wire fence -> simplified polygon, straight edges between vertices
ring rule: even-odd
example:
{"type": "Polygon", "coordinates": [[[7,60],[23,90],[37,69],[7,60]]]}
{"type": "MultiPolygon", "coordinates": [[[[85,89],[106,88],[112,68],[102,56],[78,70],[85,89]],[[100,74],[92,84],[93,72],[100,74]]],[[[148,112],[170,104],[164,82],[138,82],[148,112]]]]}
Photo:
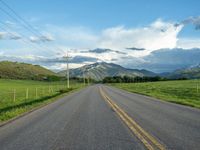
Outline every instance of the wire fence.
{"type": "Polygon", "coordinates": [[[31,101],[44,98],[50,96],[52,96],[61,92],[61,90],[67,90],[67,86],[65,85],[54,85],[50,86],[43,86],[29,87],[17,88],[13,88],[2,90],[0,92],[0,108],[2,108],[6,106],[14,105],[19,104],[25,102],[31,101]]]}

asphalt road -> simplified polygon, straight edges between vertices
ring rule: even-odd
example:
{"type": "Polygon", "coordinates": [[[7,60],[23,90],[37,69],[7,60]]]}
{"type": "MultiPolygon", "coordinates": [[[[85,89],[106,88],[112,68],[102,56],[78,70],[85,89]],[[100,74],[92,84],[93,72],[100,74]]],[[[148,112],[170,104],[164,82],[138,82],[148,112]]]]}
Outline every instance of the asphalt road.
{"type": "Polygon", "coordinates": [[[158,140],[169,149],[182,150],[191,150],[200,149],[200,111],[196,109],[169,103],[163,102],[139,95],[130,93],[113,88],[101,85],[95,85],[69,95],[57,101],[16,120],[4,126],[0,127],[0,150],[55,150],[59,149],[64,150],[123,150],[136,149],[134,150],[146,149],[140,140],[136,136],[132,134],[130,130],[111,107],[104,101],[99,91],[100,86],[108,96],[130,116],[136,120],[139,125],[158,140]]]}
{"type": "Polygon", "coordinates": [[[141,95],[132,93],[114,88],[108,87],[104,87],[106,92],[113,101],[114,101],[125,111],[144,129],[149,133],[155,137],[169,149],[172,150],[200,150],[200,110],[193,108],[181,105],[161,101],[156,99],[141,95]]]}
{"type": "Polygon", "coordinates": [[[92,86],[68,96],[30,114],[0,128],[0,150],[55,150],[59,149],[74,150],[105,150],[144,149],[144,147],[138,139],[131,134],[129,130],[121,121],[116,115],[114,111],[107,105],[100,95],[98,86],[92,86]]]}

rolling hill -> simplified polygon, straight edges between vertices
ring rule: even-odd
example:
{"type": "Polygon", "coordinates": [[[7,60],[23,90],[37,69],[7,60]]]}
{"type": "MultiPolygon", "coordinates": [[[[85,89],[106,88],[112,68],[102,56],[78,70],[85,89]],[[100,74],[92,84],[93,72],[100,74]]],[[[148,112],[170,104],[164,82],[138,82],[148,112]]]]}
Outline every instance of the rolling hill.
{"type": "Polygon", "coordinates": [[[34,65],[25,63],[13,62],[7,61],[4,61],[0,62],[0,78],[9,79],[19,79],[36,80],[42,80],[50,76],[55,76],[55,77],[59,76],[55,73],[49,70],[38,65],[34,65]]]}
{"type": "Polygon", "coordinates": [[[200,78],[200,64],[197,64],[199,65],[189,67],[187,68],[175,70],[174,72],[163,74],[162,75],[168,78],[176,79],[181,78],[195,79],[200,78]]]}
{"type": "MultiPolygon", "coordinates": [[[[146,70],[132,69],[128,69],[116,64],[103,62],[99,62],[101,63],[96,63],[84,66],[79,68],[73,69],[70,70],[70,76],[73,77],[83,77],[84,74],[87,77],[89,77],[96,80],[101,80],[105,77],[110,76],[125,76],[125,75],[134,77],[135,76],[155,76],[156,74],[152,72],[146,70]]],[[[58,73],[61,75],[66,75],[66,71],[62,71],[58,73]]]]}

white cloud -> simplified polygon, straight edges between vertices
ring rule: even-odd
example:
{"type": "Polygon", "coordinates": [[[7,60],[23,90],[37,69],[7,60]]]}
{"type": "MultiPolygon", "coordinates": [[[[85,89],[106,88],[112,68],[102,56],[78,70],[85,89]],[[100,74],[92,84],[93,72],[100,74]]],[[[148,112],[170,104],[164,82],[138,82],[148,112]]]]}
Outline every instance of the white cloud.
{"type": "Polygon", "coordinates": [[[11,26],[16,26],[16,23],[15,23],[11,21],[8,20],[4,22],[6,23],[4,24],[8,24],[6,25],[13,27],[11,26]]]}
{"type": "MultiPolygon", "coordinates": [[[[86,48],[84,49],[103,48],[108,48],[121,51],[128,51],[132,55],[136,57],[141,57],[149,54],[153,51],[158,49],[167,48],[171,48],[180,47],[187,44],[182,44],[183,42],[189,44],[190,40],[185,39],[179,42],[178,35],[179,33],[187,23],[183,23],[177,24],[174,22],[169,22],[158,19],[147,26],[136,28],[128,28],[124,26],[118,26],[104,29],[98,32],[94,32],[94,31],[88,28],[80,26],[81,27],[64,27],[46,24],[43,28],[46,30],[43,30],[41,26],[40,29],[44,35],[39,37],[40,36],[29,35],[29,40],[34,43],[42,43],[51,41],[55,41],[58,46],[63,45],[68,48],[75,48],[79,49],[86,48]],[[133,52],[126,49],[128,47],[144,48],[147,50],[141,51],[137,51],[133,52]]],[[[191,18],[184,22],[191,21],[197,25],[198,25],[199,18],[191,18]]],[[[0,32],[0,39],[4,36],[0,32]]],[[[200,46],[193,42],[195,45],[200,46]]],[[[48,45],[51,47],[53,45],[48,45]]]]}
{"type": "MultiPolygon", "coordinates": [[[[46,66],[46,68],[50,68],[50,69],[55,71],[66,70],[67,68],[67,64],[56,63],[56,64],[50,66],[46,66]]],[[[70,69],[77,68],[82,66],[86,64],[82,64],[70,63],[69,66],[70,69]]]]}
{"type": "Polygon", "coordinates": [[[50,34],[45,34],[40,37],[40,38],[42,42],[46,42],[53,41],[55,40],[53,36],[50,34]]]}
{"type": "Polygon", "coordinates": [[[18,40],[22,38],[18,33],[13,33],[9,35],[9,39],[14,40],[18,40]]]}
{"type": "Polygon", "coordinates": [[[40,40],[38,38],[34,36],[30,36],[29,38],[31,42],[38,42],[40,40]]]}
{"type": "Polygon", "coordinates": [[[47,42],[54,41],[55,40],[53,36],[52,35],[48,33],[49,34],[44,34],[41,36],[30,36],[29,39],[31,42],[36,43],[43,42],[47,42]]]}
{"type": "Polygon", "coordinates": [[[100,47],[104,47],[114,49],[123,49],[127,47],[135,47],[144,48],[148,50],[154,50],[164,48],[172,48],[176,47],[176,44],[178,40],[177,37],[178,34],[181,30],[183,26],[174,27],[174,23],[164,22],[160,19],[154,22],[149,26],[141,28],[131,28],[129,29],[122,26],[106,29],[102,32],[100,43],[99,42],[100,47]]]}
{"type": "Polygon", "coordinates": [[[62,47],[69,48],[83,49],[95,48],[97,45],[97,43],[99,36],[94,33],[89,29],[85,27],[66,27],[50,25],[46,25],[45,27],[47,31],[48,32],[53,34],[56,38],[55,42],[60,45],[65,45],[62,47]]]}
{"type": "Polygon", "coordinates": [[[123,26],[118,26],[110,28],[104,29],[97,33],[93,32],[89,29],[84,27],[61,27],[50,25],[46,25],[47,32],[52,33],[56,38],[55,42],[61,45],[67,45],[68,48],[75,48],[79,49],[86,48],[84,49],[103,48],[107,48],[122,51],[128,51],[129,54],[135,57],[141,57],[149,54],[153,51],[158,49],[167,48],[173,48],[177,46],[177,40],[178,42],[177,34],[183,29],[183,25],[174,26],[175,22],[166,22],[159,19],[154,22],[146,27],[134,28],[127,28],[123,26]],[[145,48],[147,50],[141,51],[136,51],[126,50],[127,47],[145,48]]]}
{"type": "Polygon", "coordinates": [[[0,39],[3,39],[6,35],[8,33],[4,32],[0,32],[0,39]]]}
{"type": "Polygon", "coordinates": [[[188,49],[193,48],[200,48],[200,38],[180,38],[178,42],[177,43],[177,47],[182,48],[188,49]]]}
{"type": "Polygon", "coordinates": [[[0,56],[3,56],[4,54],[4,52],[2,51],[0,51],[0,56]]]}
{"type": "Polygon", "coordinates": [[[10,33],[6,32],[0,32],[0,39],[5,39],[14,40],[18,40],[22,38],[18,33],[14,32],[8,32],[10,33]]]}

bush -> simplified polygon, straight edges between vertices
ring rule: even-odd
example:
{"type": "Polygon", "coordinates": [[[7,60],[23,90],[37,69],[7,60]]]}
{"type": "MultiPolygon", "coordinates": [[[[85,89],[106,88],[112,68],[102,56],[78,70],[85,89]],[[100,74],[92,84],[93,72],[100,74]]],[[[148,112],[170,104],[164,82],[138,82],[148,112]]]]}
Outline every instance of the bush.
{"type": "Polygon", "coordinates": [[[66,93],[73,90],[75,88],[69,88],[67,89],[61,89],[60,88],[59,93],[66,93]]]}

